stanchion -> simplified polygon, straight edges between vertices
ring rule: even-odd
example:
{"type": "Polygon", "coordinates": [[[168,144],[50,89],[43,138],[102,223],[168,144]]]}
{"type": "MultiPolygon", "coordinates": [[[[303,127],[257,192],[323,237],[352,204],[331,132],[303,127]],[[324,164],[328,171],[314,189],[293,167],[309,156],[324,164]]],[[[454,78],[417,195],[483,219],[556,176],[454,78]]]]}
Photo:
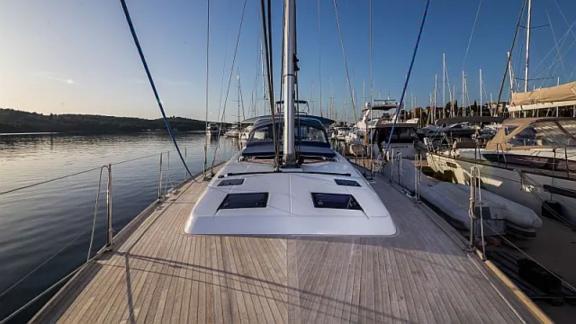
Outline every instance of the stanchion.
{"type": "Polygon", "coordinates": [[[107,232],[106,247],[109,248],[111,247],[113,237],[112,214],[112,171],[111,164],[108,164],[107,168],[108,170],[108,178],[106,198],[107,206],[107,232]]]}

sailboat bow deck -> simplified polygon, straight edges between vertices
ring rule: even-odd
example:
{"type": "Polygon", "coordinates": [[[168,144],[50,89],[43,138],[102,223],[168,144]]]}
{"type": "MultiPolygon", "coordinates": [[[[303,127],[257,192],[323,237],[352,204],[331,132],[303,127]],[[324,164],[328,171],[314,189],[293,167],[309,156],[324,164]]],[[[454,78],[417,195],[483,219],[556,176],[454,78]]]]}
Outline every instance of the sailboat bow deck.
{"type": "Polygon", "coordinates": [[[264,322],[269,323],[330,322],[488,322],[493,323],[534,322],[527,309],[485,271],[477,260],[463,252],[462,245],[430,218],[435,216],[392,187],[387,180],[377,177],[374,187],[388,208],[398,228],[397,236],[387,237],[260,236],[185,235],[183,228],[197,198],[206,186],[206,182],[189,182],[150,213],[142,214],[134,225],[117,237],[114,249],[88,265],[64,286],[31,322],[136,322],[197,323],[264,322]]]}

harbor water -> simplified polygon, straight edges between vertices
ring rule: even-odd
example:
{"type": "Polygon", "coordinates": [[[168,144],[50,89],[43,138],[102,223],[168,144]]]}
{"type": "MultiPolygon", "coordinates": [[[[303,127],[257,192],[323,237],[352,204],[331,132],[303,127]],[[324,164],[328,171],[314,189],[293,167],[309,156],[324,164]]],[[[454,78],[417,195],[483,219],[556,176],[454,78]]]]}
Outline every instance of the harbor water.
{"type": "MultiPolygon", "coordinates": [[[[15,136],[0,136],[0,194],[0,232],[0,318],[3,318],[53,284],[87,259],[98,187],[101,184],[96,220],[96,227],[92,254],[105,244],[107,171],[103,170],[100,184],[101,165],[112,164],[112,208],[113,228],[116,233],[141,211],[157,199],[160,180],[160,156],[162,151],[162,192],[167,191],[186,179],[186,172],[176,153],[169,137],[163,132],[151,133],[112,135],[90,135],[26,134],[15,136]],[[61,177],[61,179],[38,185],[33,184],[61,177]],[[14,189],[34,185],[28,188],[9,192],[14,189]]],[[[180,133],[177,138],[186,161],[192,173],[202,172],[204,164],[205,133],[180,133]]],[[[239,147],[233,140],[213,138],[208,143],[207,149],[208,165],[227,160],[239,147]]],[[[38,307],[31,307],[28,314],[38,307]]]]}

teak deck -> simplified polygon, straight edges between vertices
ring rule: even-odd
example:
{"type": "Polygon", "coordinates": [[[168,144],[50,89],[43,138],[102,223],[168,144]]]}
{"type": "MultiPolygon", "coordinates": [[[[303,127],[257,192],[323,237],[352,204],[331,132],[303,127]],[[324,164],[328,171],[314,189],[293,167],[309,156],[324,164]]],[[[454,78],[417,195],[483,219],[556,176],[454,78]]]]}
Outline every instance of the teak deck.
{"type": "Polygon", "coordinates": [[[32,322],[104,323],[147,322],[163,323],[260,322],[268,323],[369,322],[510,323],[535,321],[511,293],[488,274],[478,260],[463,251],[463,245],[428,209],[416,204],[382,178],[378,176],[375,188],[389,209],[398,228],[397,236],[387,238],[369,237],[262,237],[240,236],[195,236],[184,234],[183,228],[196,199],[206,186],[206,182],[189,182],[150,213],[144,214],[118,236],[114,249],[85,267],[36,315],[32,322]]]}

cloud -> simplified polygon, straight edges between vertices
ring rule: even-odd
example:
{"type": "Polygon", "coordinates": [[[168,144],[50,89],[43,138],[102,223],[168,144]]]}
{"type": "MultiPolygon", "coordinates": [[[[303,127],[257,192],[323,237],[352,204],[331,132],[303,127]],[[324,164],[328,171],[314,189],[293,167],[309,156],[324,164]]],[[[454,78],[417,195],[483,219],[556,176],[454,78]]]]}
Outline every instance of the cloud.
{"type": "Polygon", "coordinates": [[[56,73],[47,71],[41,71],[34,74],[35,76],[50,80],[55,81],[69,85],[73,85],[77,83],[75,80],[61,76],[56,73]]]}

